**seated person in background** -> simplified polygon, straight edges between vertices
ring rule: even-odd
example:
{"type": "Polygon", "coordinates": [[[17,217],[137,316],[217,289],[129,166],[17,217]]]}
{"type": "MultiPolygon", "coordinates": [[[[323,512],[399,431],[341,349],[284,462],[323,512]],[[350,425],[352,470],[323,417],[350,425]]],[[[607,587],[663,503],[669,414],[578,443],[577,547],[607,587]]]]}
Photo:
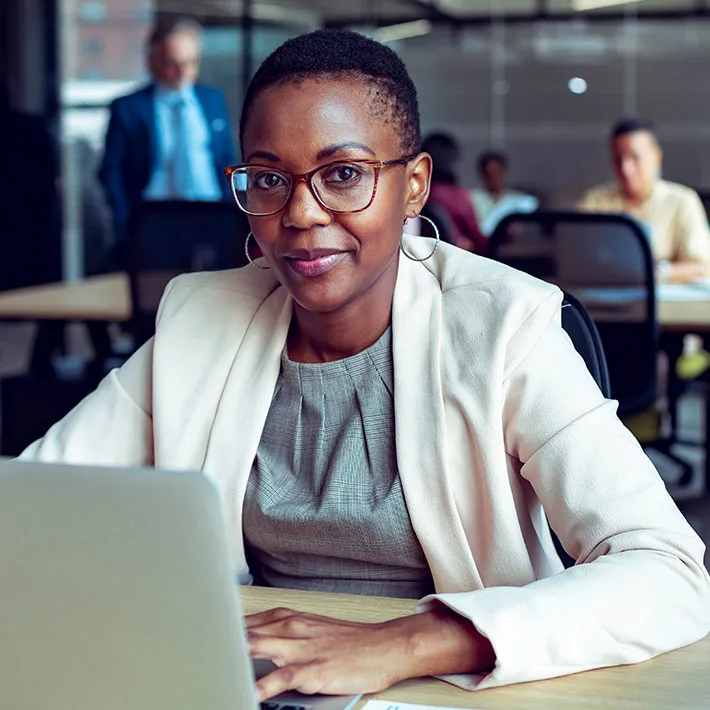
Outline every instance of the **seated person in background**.
{"type": "Polygon", "coordinates": [[[98,173],[113,215],[115,239],[118,244],[122,242],[131,211],[140,200],[210,200],[231,199],[230,191],[221,169],[235,160],[229,118],[224,98],[217,89],[197,83],[200,61],[201,26],[191,20],[180,19],[157,23],[148,40],[147,61],[152,78],[151,83],[131,94],[117,99],[112,103],[103,159],[98,173]]]}
{"type": "Polygon", "coordinates": [[[486,248],[486,240],[479,228],[476,216],[466,189],[458,185],[456,166],[461,156],[458,145],[453,137],[444,133],[434,133],[425,138],[421,149],[430,154],[433,162],[433,168],[429,198],[427,204],[433,205],[448,214],[454,233],[451,237],[452,243],[465,250],[483,253],[486,248]]]}
{"type": "Polygon", "coordinates": [[[509,160],[507,155],[500,151],[487,151],[480,156],[477,163],[478,171],[483,187],[471,190],[470,195],[478,221],[481,232],[487,237],[491,235],[500,221],[509,214],[533,212],[539,207],[539,201],[536,197],[506,187],[509,167],[509,160]]]}
{"type": "Polygon", "coordinates": [[[276,661],[278,668],[257,682],[262,701],[287,689],[338,694],[377,691],[407,677],[454,673],[450,680],[470,690],[562,675],[601,666],[634,663],[698,640],[710,630],[710,578],[703,565],[704,546],[675,506],[656,471],[600,391],[560,325],[561,293],[557,287],[433,239],[403,237],[403,222],[420,214],[429,194],[432,158],[421,150],[417,92],[400,58],[389,48],[354,32],[324,30],[291,39],[269,56],[253,77],[245,96],[240,132],[245,163],[228,169],[235,198],[264,257],[240,270],[183,274],[171,282],[163,297],[154,338],[22,456],[26,459],[205,471],[222,486],[238,580],[301,589],[421,598],[420,613],[379,624],[354,623],[279,608],[246,617],[252,655],[276,661]],[[547,520],[577,564],[565,570],[553,545],[547,520]]]}
{"type": "Polygon", "coordinates": [[[581,211],[629,214],[649,227],[652,251],[659,265],[659,279],[681,283],[710,275],[710,233],[707,216],[699,196],[690,188],[661,178],[663,152],[656,135],[654,124],[647,119],[621,119],[614,127],[611,136],[611,152],[617,183],[601,186],[590,190],[578,204],[581,211]]]}

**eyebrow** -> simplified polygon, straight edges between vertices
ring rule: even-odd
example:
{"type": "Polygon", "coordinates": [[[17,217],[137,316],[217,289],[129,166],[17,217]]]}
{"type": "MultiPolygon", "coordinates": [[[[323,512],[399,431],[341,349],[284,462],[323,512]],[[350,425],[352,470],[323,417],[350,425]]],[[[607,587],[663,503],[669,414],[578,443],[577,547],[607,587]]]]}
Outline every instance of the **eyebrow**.
{"type": "MultiPolygon", "coordinates": [[[[375,152],[366,145],[355,141],[328,145],[319,151],[316,156],[316,160],[320,161],[333,155],[341,151],[354,148],[362,150],[375,157],[375,152]]],[[[258,150],[250,153],[245,162],[249,163],[256,158],[267,160],[271,162],[277,163],[281,162],[280,158],[276,155],[268,151],[258,150]]]]}
{"type": "Polygon", "coordinates": [[[271,152],[258,150],[253,152],[247,157],[245,162],[249,163],[255,158],[260,158],[272,162],[277,163],[281,162],[279,157],[272,153],[271,152]]]}
{"type": "Polygon", "coordinates": [[[367,146],[358,142],[343,142],[345,143],[334,144],[327,146],[319,151],[316,156],[316,160],[322,160],[331,156],[343,150],[354,148],[362,150],[375,157],[375,152],[367,146]]]}

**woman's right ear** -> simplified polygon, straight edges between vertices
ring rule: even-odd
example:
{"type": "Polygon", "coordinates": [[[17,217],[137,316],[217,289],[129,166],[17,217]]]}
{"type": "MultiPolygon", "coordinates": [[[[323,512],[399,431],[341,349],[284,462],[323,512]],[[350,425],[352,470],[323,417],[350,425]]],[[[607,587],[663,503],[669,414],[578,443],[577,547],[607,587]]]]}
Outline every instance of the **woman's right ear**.
{"type": "Polygon", "coordinates": [[[430,155],[425,152],[421,152],[407,164],[407,180],[408,190],[406,200],[406,214],[418,215],[426,203],[429,195],[432,167],[432,160],[430,155]]]}

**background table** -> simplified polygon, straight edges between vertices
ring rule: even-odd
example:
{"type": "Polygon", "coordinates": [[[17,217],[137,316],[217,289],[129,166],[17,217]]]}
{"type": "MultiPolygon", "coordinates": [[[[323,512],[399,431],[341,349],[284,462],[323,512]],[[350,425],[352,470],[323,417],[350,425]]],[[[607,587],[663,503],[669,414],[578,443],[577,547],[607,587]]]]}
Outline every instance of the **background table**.
{"type": "MultiPolygon", "coordinates": [[[[394,701],[486,710],[682,710],[707,710],[710,704],[710,636],[693,645],[636,665],[596,670],[549,680],[520,684],[471,693],[434,678],[421,679],[403,682],[382,693],[369,697],[394,701]]],[[[255,587],[240,587],[245,613],[253,613],[280,606],[361,622],[378,622],[412,613],[414,601],[349,595],[341,595],[255,587]]],[[[363,700],[356,708],[365,706],[363,700]]]]}
{"type": "Polygon", "coordinates": [[[659,323],[663,331],[702,333],[710,333],[710,292],[706,300],[690,301],[678,301],[658,300],[657,303],[659,323]]]}
{"type": "Polygon", "coordinates": [[[0,319],[13,320],[107,321],[116,322],[127,321],[131,315],[131,303],[128,276],[124,273],[118,273],[89,278],[75,282],[50,284],[19,289],[0,293],[0,319]]]}
{"type": "Polygon", "coordinates": [[[44,377],[53,376],[52,356],[59,349],[63,349],[65,324],[74,321],[85,323],[95,354],[95,360],[98,367],[111,356],[112,348],[107,329],[109,322],[128,322],[132,315],[129,280],[126,273],[116,273],[89,278],[75,282],[40,285],[0,293],[0,320],[21,321],[33,321],[37,323],[37,329],[33,345],[29,368],[31,373],[44,377]]]}

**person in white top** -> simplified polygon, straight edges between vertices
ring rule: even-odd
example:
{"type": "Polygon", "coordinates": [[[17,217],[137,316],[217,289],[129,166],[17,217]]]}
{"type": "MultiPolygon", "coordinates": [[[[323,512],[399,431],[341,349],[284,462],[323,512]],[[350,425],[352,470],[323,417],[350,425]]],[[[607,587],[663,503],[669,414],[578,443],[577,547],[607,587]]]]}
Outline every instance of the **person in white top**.
{"type": "Polygon", "coordinates": [[[509,166],[509,160],[507,155],[500,151],[488,151],[479,156],[477,163],[479,175],[483,186],[470,191],[470,196],[478,219],[481,232],[486,236],[490,236],[503,218],[510,214],[524,212],[531,212],[537,209],[539,202],[537,198],[528,194],[508,188],[507,181],[509,166]]]}
{"type": "Polygon", "coordinates": [[[645,119],[621,119],[611,131],[611,152],[617,183],[595,187],[586,193],[579,204],[581,211],[621,213],[628,214],[650,227],[651,246],[655,258],[659,264],[659,276],[664,280],[684,282],[710,276],[710,232],[707,215],[698,194],[689,187],[662,179],[661,175],[663,154],[652,122],[645,119]]]}

